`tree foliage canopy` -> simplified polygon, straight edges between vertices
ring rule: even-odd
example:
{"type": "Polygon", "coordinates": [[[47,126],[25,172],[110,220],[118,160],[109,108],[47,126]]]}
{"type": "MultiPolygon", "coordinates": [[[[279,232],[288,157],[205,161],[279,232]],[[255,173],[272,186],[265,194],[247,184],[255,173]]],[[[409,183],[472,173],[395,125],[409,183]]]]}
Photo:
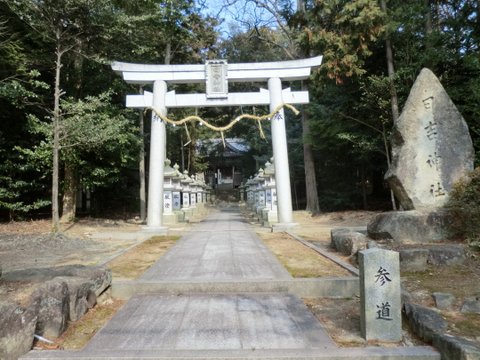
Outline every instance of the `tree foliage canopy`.
{"type": "MultiPolygon", "coordinates": [[[[49,189],[52,173],[53,133],[58,134],[60,195],[64,195],[73,189],[93,191],[97,215],[114,207],[136,211],[138,150],[144,140],[148,146],[148,120],[145,127],[146,139],[141,140],[138,129],[138,113],[124,108],[124,94],[138,92],[138,88],[124,83],[109,67],[112,60],[158,64],[203,63],[206,58],[225,58],[230,62],[245,62],[286,60],[305,56],[324,55],[324,64],[309,80],[310,104],[306,109],[309,120],[310,136],[303,138],[299,117],[287,120],[294,204],[301,208],[305,197],[302,145],[306,142],[311,145],[315,160],[320,204],[323,210],[365,207],[388,208],[388,193],[383,180],[389,153],[389,134],[392,128],[391,95],[393,83],[401,109],[417,75],[423,67],[428,67],[437,75],[468,123],[479,160],[480,136],[480,35],[479,2],[472,0],[417,1],[413,0],[227,0],[222,13],[207,15],[202,1],[186,0],[0,0],[0,122],[0,157],[0,214],[4,219],[47,213],[51,201],[49,189]],[[387,71],[386,40],[391,44],[395,72],[391,77],[387,71]],[[221,24],[222,16],[232,19],[230,24],[221,24]],[[72,171],[77,183],[67,182],[72,171]],[[55,116],[59,121],[55,129],[55,116]]],[[[195,141],[217,135],[197,126],[189,126],[189,133],[194,141],[183,147],[188,141],[184,129],[168,128],[168,155],[175,163],[185,159],[192,171],[205,169],[206,160],[196,156],[195,141]]],[[[255,126],[245,124],[233,129],[227,136],[245,137],[256,154],[270,156],[269,132],[266,128],[267,141],[261,140],[255,126]]],[[[258,107],[246,109],[198,109],[199,115],[219,124],[244,112],[263,113],[266,109],[258,107]]],[[[262,84],[235,84],[230,91],[256,90],[262,84]]],[[[203,87],[184,85],[171,87],[180,92],[201,92],[203,87]]],[[[173,118],[192,114],[192,108],[172,112],[173,118]]],[[[284,85],[299,88],[303,85],[294,83],[284,85]]]]}

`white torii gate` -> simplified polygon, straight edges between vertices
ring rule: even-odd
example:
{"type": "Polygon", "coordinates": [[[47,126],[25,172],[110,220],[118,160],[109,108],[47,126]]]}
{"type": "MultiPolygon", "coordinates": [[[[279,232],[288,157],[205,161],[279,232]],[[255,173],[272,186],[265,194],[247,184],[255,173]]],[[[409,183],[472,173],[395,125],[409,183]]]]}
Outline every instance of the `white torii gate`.
{"type": "MultiPolygon", "coordinates": [[[[146,92],[142,95],[127,95],[126,106],[136,108],[153,107],[161,112],[162,117],[167,115],[167,108],[269,105],[271,113],[281,104],[305,104],[309,102],[308,91],[292,91],[288,88],[282,90],[282,80],[290,81],[308,79],[312,69],[321,65],[322,55],[314,58],[276,62],[228,64],[223,60],[212,60],[202,65],[155,65],[112,62],[112,69],[121,74],[126,82],[136,84],[153,84],[153,93],[146,92]],[[268,82],[268,90],[262,89],[258,92],[240,93],[228,93],[228,82],[268,82]],[[184,83],[206,83],[206,94],[177,94],[173,91],[167,92],[167,84],[181,84],[184,83]]],[[[163,182],[164,162],[166,155],[166,130],[164,122],[152,111],[150,150],[149,179],[147,214],[147,228],[154,231],[164,229],[162,225],[163,205],[163,182]]],[[[282,108],[271,120],[272,147],[275,160],[275,178],[277,190],[278,218],[279,223],[287,225],[292,223],[292,205],[286,133],[284,112],[282,108]]]]}

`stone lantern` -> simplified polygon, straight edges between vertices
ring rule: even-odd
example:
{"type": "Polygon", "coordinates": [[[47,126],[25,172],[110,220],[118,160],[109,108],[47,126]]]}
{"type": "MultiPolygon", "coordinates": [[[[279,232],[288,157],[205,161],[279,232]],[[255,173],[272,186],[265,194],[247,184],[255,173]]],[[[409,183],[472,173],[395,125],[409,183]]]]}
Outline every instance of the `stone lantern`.
{"type": "Polygon", "coordinates": [[[196,194],[196,199],[197,207],[202,208],[203,208],[202,191],[203,193],[203,182],[200,176],[198,175],[196,175],[196,181],[197,185],[196,194]]]}
{"type": "Polygon", "coordinates": [[[182,178],[180,181],[182,188],[182,207],[181,209],[184,214],[184,219],[186,220],[190,219],[191,216],[193,211],[190,205],[191,195],[191,191],[190,184],[194,181],[188,176],[188,172],[186,169],[183,174],[182,178]]]}
{"type": "Polygon", "coordinates": [[[201,180],[200,181],[200,198],[199,202],[203,205],[201,206],[204,207],[206,202],[206,191],[207,185],[203,179],[201,180]]]}
{"type": "Polygon", "coordinates": [[[256,185],[255,189],[256,197],[255,211],[258,217],[262,216],[261,215],[262,210],[265,206],[265,191],[264,186],[263,186],[265,181],[264,176],[264,169],[260,168],[257,175],[254,179],[256,185]]]}
{"type": "Polygon", "coordinates": [[[199,184],[195,178],[195,176],[192,176],[192,181],[190,184],[190,206],[192,209],[196,209],[197,207],[197,195],[199,184]]]}
{"type": "Polygon", "coordinates": [[[172,178],[172,182],[173,192],[172,190],[173,198],[173,212],[177,211],[177,212],[181,210],[181,193],[182,189],[181,184],[182,175],[180,171],[179,170],[179,166],[180,165],[176,164],[173,166],[175,173],[175,174],[172,178]]]}
{"type": "Polygon", "coordinates": [[[176,222],[176,217],[173,211],[173,190],[174,190],[172,178],[176,176],[175,169],[170,166],[171,162],[168,158],[165,161],[164,170],[163,203],[163,221],[167,224],[171,224],[176,222]]]}
{"type": "Polygon", "coordinates": [[[246,186],[247,202],[247,207],[251,209],[253,208],[254,200],[254,186],[253,179],[251,176],[247,181],[245,185],[246,186]]]}
{"type": "Polygon", "coordinates": [[[272,161],[265,164],[264,178],[265,176],[265,184],[264,184],[266,196],[266,205],[263,211],[263,222],[264,226],[269,226],[273,223],[278,222],[277,201],[276,191],[275,176],[275,170],[274,161],[273,157],[269,160],[272,161]]]}
{"type": "Polygon", "coordinates": [[[208,184],[206,187],[206,200],[207,204],[210,204],[212,201],[211,195],[212,189],[208,184]]]}

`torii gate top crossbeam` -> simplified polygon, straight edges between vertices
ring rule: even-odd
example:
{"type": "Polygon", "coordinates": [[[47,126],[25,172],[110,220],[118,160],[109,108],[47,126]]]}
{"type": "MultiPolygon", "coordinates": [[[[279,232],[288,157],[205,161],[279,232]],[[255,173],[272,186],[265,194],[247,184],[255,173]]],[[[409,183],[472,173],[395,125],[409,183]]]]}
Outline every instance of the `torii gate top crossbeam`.
{"type": "MultiPolygon", "coordinates": [[[[289,81],[307,79],[310,75],[311,69],[320,66],[322,61],[322,56],[318,56],[312,58],[286,61],[272,62],[246,63],[228,64],[228,82],[265,82],[272,78],[278,78],[289,81]]],[[[205,64],[191,65],[160,65],[138,64],[119,62],[113,62],[111,66],[114,71],[123,75],[124,80],[129,83],[140,84],[147,84],[152,83],[157,80],[162,80],[168,83],[204,83],[206,79],[205,64]]]]}

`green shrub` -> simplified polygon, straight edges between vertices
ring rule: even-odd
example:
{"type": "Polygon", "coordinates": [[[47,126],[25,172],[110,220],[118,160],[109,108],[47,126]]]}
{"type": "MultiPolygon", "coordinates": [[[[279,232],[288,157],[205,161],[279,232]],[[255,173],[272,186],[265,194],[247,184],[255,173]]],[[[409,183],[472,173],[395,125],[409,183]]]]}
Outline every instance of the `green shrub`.
{"type": "Polygon", "coordinates": [[[451,222],[450,226],[451,236],[455,237],[459,237],[468,242],[470,246],[480,249],[480,167],[478,167],[466,178],[456,183],[450,193],[449,200],[445,206],[451,215],[451,222]]]}

